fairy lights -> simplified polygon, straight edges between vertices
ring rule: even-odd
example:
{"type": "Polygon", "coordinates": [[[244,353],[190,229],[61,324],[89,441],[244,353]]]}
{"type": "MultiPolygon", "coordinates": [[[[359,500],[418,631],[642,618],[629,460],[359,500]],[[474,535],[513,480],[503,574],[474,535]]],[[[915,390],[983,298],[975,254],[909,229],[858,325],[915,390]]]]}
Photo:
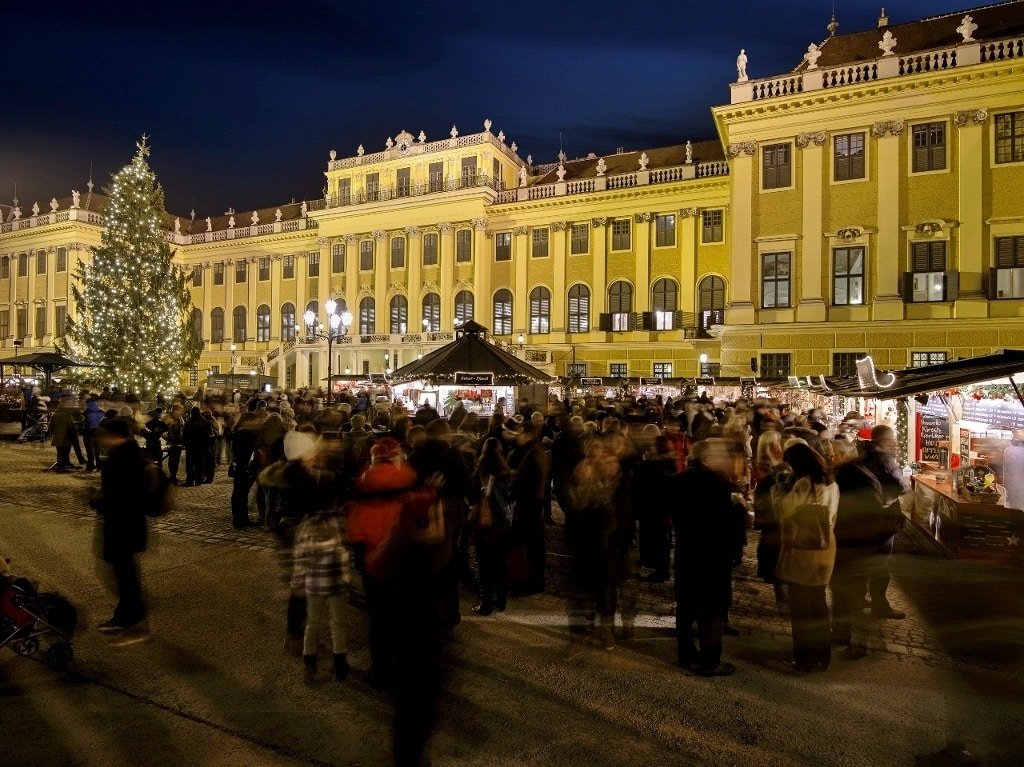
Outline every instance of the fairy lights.
{"type": "Polygon", "coordinates": [[[72,290],[78,313],[77,321],[69,321],[69,336],[93,362],[107,366],[110,381],[126,392],[146,394],[176,389],[180,371],[193,365],[201,352],[193,336],[191,325],[192,304],[185,270],[172,264],[173,254],[165,239],[163,191],[146,160],[150,150],[144,135],[130,164],[116,172],[106,193],[110,198],[106,210],[106,226],[100,246],[92,249],[92,263],[80,262],[72,290]]]}

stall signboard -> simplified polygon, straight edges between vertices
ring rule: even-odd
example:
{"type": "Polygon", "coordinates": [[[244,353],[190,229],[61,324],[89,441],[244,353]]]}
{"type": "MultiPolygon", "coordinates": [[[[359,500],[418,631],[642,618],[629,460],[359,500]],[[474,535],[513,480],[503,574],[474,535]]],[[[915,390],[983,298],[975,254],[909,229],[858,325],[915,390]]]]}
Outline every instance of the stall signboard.
{"type": "Polygon", "coordinates": [[[959,433],[959,446],[960,466],[963,468],[969,467],[970,463],[971,430],[967,428],[960,428],[959,433]]]}
{"type": "Polygon", "coordinates": [[[652,376],[654,377],[640,378],[639,383],[641,387],[646,386],[655,386],[663,384],[663,376],[652,376]]]}
{"type": "Polygon", "coordinates": [[[987,424],[994,428],[1010,430],[1024,429],[1024,408],[1016,399],[1008,400],[983,398],[979,400],[967,395],[964,399],[964,419],[987,424]]]}
{"type": "Polygon", "coordinates": [[[948,451],[943,456],[943,450],[938,443],[949,440],[949,419],[944,405],[940,403],[932,404],[930,403],[919,410],[921,419],[920,424],[920,460],[928,462],[939,462],[941,467],[944,456],[948,465],[948,451]]]}
{"type": "Polygon", "coordinates": [[[492,386],[494,383],[494,376],[493,372],[456,372],[454,384],[464,386],[492,386]]]}
{"type": "Polygon", "coordinates": [[[580,379],[580,386],[603,386],[603,379],[600,377],[584,377],[580,379]]]}
{"type": "Polygon", "coordinates": [[[739,381],[741,393],[741,398],[751,401],[755,398],[756,386],[757,385],[756,378],[752,377],[740,377],[739,381]]]}
{"type": "Polygon", "coordinates": [[[695,379],[695,384],[705,386],[713,386],[715,379],[710,376],[701,376],[696,378],[695,379]]]}

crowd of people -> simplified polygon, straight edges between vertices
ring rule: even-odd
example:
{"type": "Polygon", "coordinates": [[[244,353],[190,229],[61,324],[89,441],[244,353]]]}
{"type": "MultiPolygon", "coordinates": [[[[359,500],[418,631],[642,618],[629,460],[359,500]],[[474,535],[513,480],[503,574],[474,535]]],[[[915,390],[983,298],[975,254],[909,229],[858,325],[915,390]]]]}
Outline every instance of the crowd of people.
{"type": "MultiPolygon", "coordinates": [[[[277,537],[281,577],[290,594],[282,618],[287,648],[302,659],[307,680],[318,677],[317,638],[325,620],[331,629],[334,678],[344,681],[350,672],[347,654],[349,592],[360,583],[368,615],[369,683],[392,692],[395,708],[395,750],[400,763],[415,764],[427,742],[443,677],[443,640],[460,621],[459,582],[472,581],[480,596],[473,612],[482,617],[509,609],[509,600],[544,591],[548,582],[546,540],[557,511],[569,557],[560,575],[568,592],[568,655],[575,655],[591,643],[608,650],[634,635],[640,583],[672,581],[676,603],[678,665],[701,676],[729,676],[736,668],[723,659],[723,636],[739,634],[729,623],[734,568],[741,562],[751,525],[758,530],[757,574],[773,585],[777,608],[792,620],[792,656],[784,661],[800,674],[828,669],[835,645],[853,659],[865,655],[865,612],[888,620],[904,617],[887,602],[887,548],[902,519],[897,497],[907,489],[896,463],[893,430],[883,424],[866,433],[856,413],[831,434],[819,410],[799,415],[772,401],[715,403],[706,398],[548,401],[544,406],[499,402],[492,416],[482,419],[457,403],[444,419],[430,406],[413,413],[345,391],[331,407],[307,392],[239,397],[220,410],[182,396],[139,417],[128,408],[95,421],[99,446],[121,445],[132,429],[153,463],[165,461],[174,480],[185,452],[185,486],[209,482],[223,463],[232,479],[231,520],[236,528],[260,525],[277,537]]],[[[110,629],[139,621],[145,610],[130,572],[110,629]]],[[[87,395],[84,418],[100,410],[87,395]]],[[[124,557],[113,557],[114,568],[129,569],[124,557]]]]}

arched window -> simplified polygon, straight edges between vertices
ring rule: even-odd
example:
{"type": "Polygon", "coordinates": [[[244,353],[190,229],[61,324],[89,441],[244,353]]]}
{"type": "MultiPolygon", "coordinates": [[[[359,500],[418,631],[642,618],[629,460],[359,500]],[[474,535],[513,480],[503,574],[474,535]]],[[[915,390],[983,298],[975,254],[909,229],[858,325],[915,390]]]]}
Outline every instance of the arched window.
{"type": "Polygon", "coordinates": [[[655,330],[670,330],[674,328],[674,314],[678,306],[678,289],[674,280],[663,278],[655,282],[652,289],[652,300],[653,322],[655,330]]]}
{"type": "Polygon", "coordinates": [[[580,283],[571,287],[568,294],[568,329],[570,333],[581,333],[589,331],[590,292],[588,288],[580,283]]]}
{"type": "Polygon", "coordinates": [[[507,289],[501,289],[495,293],[493,301],[493,324],[492,333],[495,335],[511,335],[513,331],[512,325],[513,299],[511,291],[507,289]]]}
{"type": "Polygon", "coordinates": [[[719,325],[724,323],[725,296],[725,281],[719,276],[707,276],[700,281],[698,289],[698,326],[702,335],[706,335],[709,327],[713,325],[719,325]]]}
{"type": "Polygon", "coordinates": [[[365,297],[360,301],[359,310],[359,331],[361,335],[370,335],[375,333],[375,303],[373,297],[365,297]]]}
{"type": "Polygon", "coordinates": [[[423,298],[422,304],[423,324],[423,328],[424,332],[440,332],[440,296],[436,293],[428,293],[423,298]]]}
{"type": "Polygon", "coordinates": [[[319,321],[319,310],[318,301],[312,300],[307,303],[305,311],[311,311],[317,318],[319,321]]]}
{"type": "Polygon", "coordinates": [[[611,331],[624,331],[629,330],[630,318],[633,308],[633,287],[625,281],[617,281],[610,286],[608,291],[609,303],[609,312],[611,316],[611,331]]]}
{"type": "Polygon", "coordinates": [[[408,321],[408,302],[405,296],[398,294],[391,299],[390,306],[390,316],[389,333],[394,334],[403,334],[407,333],[408,321]]]}
{"type": "Polygon", "coordinates": [[[211,310],[210,321],[211,319],[211,343],[223,343],[225,336],[225,313],[223,308],[217,307],[211,310]]]}
{"type": "Polygon", "coordinates": [[[202,310],[196,307],[194,307],[192,311],[192,330],[195,343],[201,348],[203,345],[203,317],[202,310]]]}
{"type": "Polygon", "coordinates": [[[245,343],[247,332],[247,323],[246,310],[244,306],[240,305],[233,310],[233,329],[232,340],[236,343],[245,343]]]}
{"type": "Polygon", "coordinates": [[[550,292],[546,287],[538,286],[531,291],[530,296],[530,333],[533,334],[550,332],[550,292]]]}
{"type": "Polygon", "coordinates": [[[455,323],[456,327],[460,326],[466,322],[474,319],[474,295],[469,291],[463,290],[458,293],[455,298],[455,323]]]}
{"type": "Polygon", "coordinates": [[[256,340],[262,342],[270,342],[271,316],[270,307],[267,305],[262,305],[258,307],[256,316],[257,322],[257,331],[256,340]]]}
{"type": "Polygon", "coordinates": [[[281,337],[283,341],[290,341],[295,339],[296,331],[295,327],[296,323],[295,308],[294,303],[288,302],[281,307],[281,337]]]}

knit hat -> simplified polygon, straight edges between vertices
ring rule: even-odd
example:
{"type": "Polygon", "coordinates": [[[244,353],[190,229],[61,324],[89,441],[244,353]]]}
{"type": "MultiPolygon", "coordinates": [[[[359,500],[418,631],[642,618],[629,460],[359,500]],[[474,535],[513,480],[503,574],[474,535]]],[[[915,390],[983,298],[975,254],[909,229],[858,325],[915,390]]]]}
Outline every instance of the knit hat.
{"type": "Polygon", "coordinates": [[[286,460],[290,461],[299,459],[305,456],[315,448],[315,437],[309,433],[296,431],[290,431],[284,435],[284,452],[286,460]]]}
{"type": "Polygon", "coordinates": [[[401,448],[398,442],[391,438],[386,437],[376,440],[371,448],[371,463],[375,464],[387,462],[401,456],[401,448]]]}

